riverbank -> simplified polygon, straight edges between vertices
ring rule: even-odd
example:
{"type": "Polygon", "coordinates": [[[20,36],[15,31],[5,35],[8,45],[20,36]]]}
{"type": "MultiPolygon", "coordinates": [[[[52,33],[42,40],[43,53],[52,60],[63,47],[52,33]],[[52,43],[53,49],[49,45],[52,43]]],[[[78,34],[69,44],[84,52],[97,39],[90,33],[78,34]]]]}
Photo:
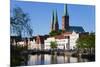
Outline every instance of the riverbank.
{"type": "Polygon", "coordinates": [[[84,54],[86,53],[80,54],[82,53],[78,54],[77,51],[70,50],[72,51],[64,50],[53,50],[55,51],[49,50],[41,50],[43,51],[39,50],[34,51],[36,50],[32,51],[34,50],[31,51],[30,49],[29,53],[33,55],[38,54],[38,55],[42,54],[46,54],[55,55],[55,54],[59,56],[63,56],[63,55],[75,57],[79,57],[87,59],[90,61],[95,61],[95,54],[84,54]]]}
{"type": "Polygon", "coordinates": [[[71,56],[75,57],[79,57],[87,59],[90,61],[95,61],[95,54],[88,54],[82,53],[84,54],[78,53],[73,53],[71,56]]]}
{"type": "MultiPolygon", "coordinates": [[[[78,57],[86,59],[90,59],[90,61],[94,61],[95,59],[95,54],[94,56],[86,55],[78,56],[77,51],[71,50],[70,51],[66,50],[27,50],[25,47],[24,49],[21,47],[15,47],[11,46],[13,47],[11,50],[11,66],[15,66],[24,65],[28,65],[29,55],[33,56],[31,57],[36,57],[38,59],[40,58],[43,59],[43,60],[40,60],[42,62],[44,60],[45,59],[46,60],[44,57],[46,56],[51,57],[49,58],[46,58],[50,60],[50,58],[52,58],[52,59],[58,57],[62,58],[60,57],[64,58],[67,57],[68,58],[69,57],[78,58],[78,57]]],[[[79,61],[75,61],[77,62],[81,62],[81,60],[79,61]]],[[[67,63],[67,62],[68,61],[64,62],[67,63]]],[[[38,61],[37,59],[36,62],[37,61],[38,61]]],[[[53,64],[53,61],[52,62],[53,64]]]]}
{"type": "Polygon", "coordinates": [[[69,55],[70,56],[74,53],[76,53],[76,51],[72,51],[64,50],[28,50],[26,53],[35,55],[33,54],[51,54],[64,55],[69,55]]]}

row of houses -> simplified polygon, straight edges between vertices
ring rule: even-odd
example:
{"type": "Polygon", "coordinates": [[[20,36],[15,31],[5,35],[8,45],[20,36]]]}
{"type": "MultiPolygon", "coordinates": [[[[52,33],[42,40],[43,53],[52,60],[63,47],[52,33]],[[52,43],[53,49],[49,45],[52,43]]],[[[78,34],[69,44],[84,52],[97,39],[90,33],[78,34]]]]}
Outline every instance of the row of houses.
{"type": "Polygon", "coordinates": [[[48,35],[42,36],[38,36],[40,35],[31,38],[27,38],[25,41],[25,38],[19,41],[17,41],[17,39],[12,38],[14,39],[10,39],[12,40],[11,45],[25,46],[28,46],[28,49],[31,50],[35,49],[44,50],[50,50],[51,49],[50,44],[51,46],[51,42],[56,42],[57,44],[57,49],[63,49],[68,50],[72,49],[72,50],[76,48],[76,42],[79,37],[79,33],[77,33],[73,31],[74,32],[67,32],[60,34],[62,35],[52,36],[46,36],[48,35]]]}
{"type": "Polygon", "coordinates": [[[80,36],[81,35],[85,33],[86,33],[83,28],[84,27],[78,26],[70,26],[69,23],[69,16],[67,8],[67,6],[65,3],[64,8],[64,13],[62,17],[62,29],[59,29],[58,17],[57,12],[58,11],[54,11],[52,12],[51,21],[50,20],[51,24],[50,30],[52,30],[49,32],[55,31],[59,31],[60,30],[65,31],[59,35],[52,36],[48,35],[41,35],[43,36],[40,35],[34,36],[30,38],[26,38],[21,39],[21,38],[15,37],[15,40],[12,36],[11,39],[11,44],[13,45],[26,46],[27,44],[29,50],[30,49],[36,49],[45,50],[43,49],[48,50],[52,48],[50,46],[52,41],[57,43],[57,49],[63,49],[68,50],[72,49],[72,50],[76,48],[76,42],[77,40],[80,36]],[[21,40],[19,40],[20,38],[21,40]]]}

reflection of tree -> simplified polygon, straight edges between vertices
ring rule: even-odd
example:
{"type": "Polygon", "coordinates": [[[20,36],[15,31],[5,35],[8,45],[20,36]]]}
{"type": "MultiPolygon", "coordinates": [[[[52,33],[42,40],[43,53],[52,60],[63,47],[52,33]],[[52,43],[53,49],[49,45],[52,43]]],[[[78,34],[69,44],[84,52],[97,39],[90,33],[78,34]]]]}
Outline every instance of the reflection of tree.
{"type": "Polygon", "coordinates": [[[51,64],[56,64],[57,62],[57,55],[51,55],[51,64]]]}
{"type": "Polygon", "coordinates": [[[26,47],[15,46],[11,45],[11,59],[10,57],[11,61],[10,64],[11,62],[11,66],[18,66],[22,64],[24,65],[27,65],[28,55],[25,53],[22,52],[26,50],[26,47]],[[24,63],[22,63],[22,62],[23,62],[24,63]]]}
{"type": "Polygon", "coordinates": [[[64,63],[68,63],[66,62],[67,60],[66,61],[67,56],[65,54],[63,57],[64,59],[64,63]]]}
{"type": "Polygon", "coordinates": [[[81,57],[79,55],[77,58],[77,62],[81,62],[81,57]]]}
{"type": "Polygon", "coordinates": [[[70,56],[67,56],[67,62],[70,63],[70,56]]]}
{"type": "Polygon", "coordinates": [[[27,55],[23,55],[25,56],[24,59],[24,65],[27,65],[28,63],[28,55],[26,54],[27,55]]]}

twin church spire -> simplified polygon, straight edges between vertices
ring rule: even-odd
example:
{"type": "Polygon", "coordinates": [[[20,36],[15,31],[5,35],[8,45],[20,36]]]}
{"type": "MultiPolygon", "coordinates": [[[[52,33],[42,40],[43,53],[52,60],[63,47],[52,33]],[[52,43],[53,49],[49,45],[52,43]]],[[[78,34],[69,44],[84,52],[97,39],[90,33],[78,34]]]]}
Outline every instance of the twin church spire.
{"type": "Polygon", "coordinates": [[[52,12],[52,13],[51,26],[51,31],[58,31],[59,29],[58,18],[57,11],[58,10],[52,12]]]}
{"type": "MultiPolygon", "coordinates": [[[[57,15],[57,10],[52,12],[52,19],[51,19],[51,31],[58,31],[59,30],[59,24],[58,24],[58,15],[57,15]]],[[[66,30],[66,28],[69,26],[69,18],[68,18],[68,22],[67,21],[68,12],[67,12],[67,5],[66,4],[64,5],[64,15],[62,19],[62,30],[66,30]],[[66,25],[67,24],[67,25],[66,25]],[[66,26],[67,26],[67,27],[66,26]]]]}

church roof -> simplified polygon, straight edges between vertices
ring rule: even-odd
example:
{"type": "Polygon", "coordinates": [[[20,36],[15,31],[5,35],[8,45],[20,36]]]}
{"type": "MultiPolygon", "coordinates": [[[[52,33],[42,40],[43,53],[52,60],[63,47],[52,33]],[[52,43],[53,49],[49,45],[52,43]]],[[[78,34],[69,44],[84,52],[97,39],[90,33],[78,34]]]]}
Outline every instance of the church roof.
{"type": "Polygon", "coordinates": [[[67,4],[64,4],[64,16],[68,16],[68,13],[67,10],[68,12],[67,8],[67,4]]]}
{"type": "Polygon", "coordinates": [[[76,32],[81,33],[85,32],[83,28],[84,27],[78,26],[70,26],[69,28],[69,32],[71,32],[75,31],[76,32]]]}

